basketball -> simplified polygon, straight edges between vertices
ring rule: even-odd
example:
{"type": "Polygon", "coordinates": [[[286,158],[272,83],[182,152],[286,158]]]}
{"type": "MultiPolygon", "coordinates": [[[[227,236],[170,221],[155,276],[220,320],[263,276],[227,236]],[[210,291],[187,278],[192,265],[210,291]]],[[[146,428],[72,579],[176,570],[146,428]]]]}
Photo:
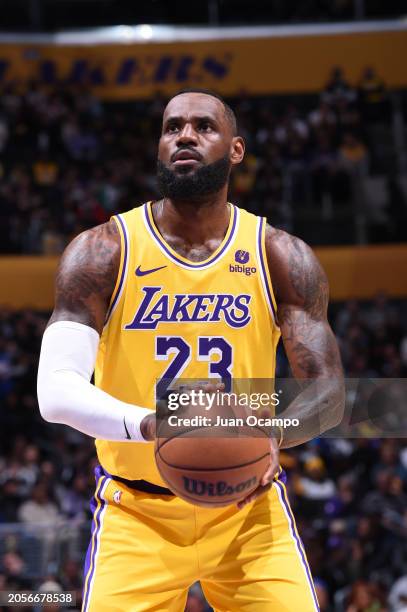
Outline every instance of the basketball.
{"type": "Polygon", "coordinates": [[[161,475],[172,492],[191,504],[208,507],[221,507],[237,503],[256,489],[270,462],[270,443],[266,434],[254,437],[252,432],[247,431],[246,437],[215,437],[208,428],[201,428],[198,436],[196,430],[187,431],[170,438],[157,438],[155,449],[156,464],[161,475]]]}

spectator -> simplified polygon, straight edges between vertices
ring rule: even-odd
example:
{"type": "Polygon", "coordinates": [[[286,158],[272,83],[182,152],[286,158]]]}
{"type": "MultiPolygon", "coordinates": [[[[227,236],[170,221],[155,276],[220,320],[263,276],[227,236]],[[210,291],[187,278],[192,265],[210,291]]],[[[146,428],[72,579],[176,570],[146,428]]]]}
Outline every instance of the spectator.
{"type": "Polygon", "coordinates": [[[335,107],[342,99],[348,103],[354,102],[356,98],[356,91],[350,87],[344,76],[343,69],[337,66],[333,68],[328,82],[322,95],[322,101],[330,105],[335,107]]]}
{"type": "Polygon", "coordinates": [[[404,575],[397,580],[393,585],[389,594],[390,612],[405,612],[407,609],[407,575],[404,575]]]}
{"type": "Polygon", "coordinates": [[[83,567],[77,562],[69,558],[65,560],[63,565],[61,569],[60,577],[60,581],[64,592],[71,591],[75,592],[77,604],[78,607],[80,603],[82,598],[83,579],[82,581],[83,567]]]}
{"type": "Polygon", "coordinates": [[[339,162],[344,170],[346,170],[352,176],[366,176],[368,171],[368,153],[366,147],[357,136],[350,132],[346,132],[343,137],[343,141],[339,150],[339,162]]]}
{"type": "Polygon", "coordinates": [[[65,488],[60,491],[60,504],[61,512],[66,516],[72,519],[85,519],[89,501],[88,498],[88,478],[83,474],[81,473],[76,475],[68,489],[65,488]]]}
{"type": "Polygon", "coordinates": [[[20,484],[18,480],[13,478],[8,478],[1,487],[0,492],[0,522],[6,522],[11,523],[15,522],[18,510],[22,500],[22,496],[19,493],[19,486],[20,484]]]}
{"type": "Polygon", "coordinates": [[[369,123],[382,122],[388,117],[388,111],[386,101],[386,88],[383,80],[377,74],[374,68],[370,66],[363,71],[359,84],[359,100],[361,111],[365,120],[369,123]]]}
{"type": "Polygon", "coordinates": [[[49,527],[56,526],[60,520],[60,515],[56,504],[51,501],[49,494],[45,485],[41,483],[37,483],[33,488],[29,499],[22,504],[19,510],[18,517],[22,522],[29,524],[44,524],[49,527]]]}
{"type": "MultiPolygon", "coordinates": [[[[59,594],[63,592],[62,587],[53,576],[48,576],[45,581],[40,584],[37,590],[42,593],[59,594]]],[[[41,605],[41,610],[44,612],[55,612],[62,611],[62,608],[69,609],[65,607],[58,603],[49,603],[41,605]]]]}
{"type": "Polygon", "coordinates": [[[309,516],[320,513],[325,501],[333,497],[335,493],[335,485],[332,479],[328,477],[323,460],[318,456],[312,456],[304,462],[304,474],[299,480],[297,487],[297,493],[303,498],[304,508],[304,512],[309,516]]]}
{"type": "Polygon", "coordinates": [[[352,588],[346,612],[384,612],[386,610],[383,599],[383,595],[378,585],[364,581],[358,581],[352,588]]]}
{"type": "Polygon", "coordinates": [[[308,122],[315,132],[315,133],[320,134],[333,135],[337,123],[337,119],[335,114],[327,102],[321,101],[319,107],[311,112],[308,116],[308,122]]]}

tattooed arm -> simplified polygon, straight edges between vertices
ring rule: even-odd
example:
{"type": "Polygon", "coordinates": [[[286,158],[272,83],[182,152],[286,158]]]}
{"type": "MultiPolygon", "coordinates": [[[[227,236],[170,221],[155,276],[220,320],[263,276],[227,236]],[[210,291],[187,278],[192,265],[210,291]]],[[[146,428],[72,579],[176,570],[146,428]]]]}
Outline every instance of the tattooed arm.
{"type": "Polygon", "coordinates": [[[106,314],[113,291],[118,273],[120,258],[120,237],[115,221],[111,221],[84,232],[74,239],[64,252],[58,269],[56,281],[55,308],[48,325],[58,321],[74,321],[92,327],[100,334],[104,324],[106,314]]]}
{"type": "Polygon", "coordinates": [[[337,343],[327,319],[328,295],[328,282],[324,272],[312,251],[303,241],[282,231],[266,226],[266,247],[268,263],[278,308],[278,320],[286,353],[294,376],[303,385],[304,389],[280,416],[299,419],[300,426],[283,432],[284,439],[281,446],[286,447],[295,446],[311,439],[338,424],[343,416],[344,404],[344,384],[342,367],[337,343]]]}
{"type": "MultiPolygon", "coordinates": [[[[267,226],[266,231],[266,249],[268,264],[278,308],[278,319],[285,348],[293,374],[303,388],[299,394],[279,416],[279,418],[299,419],[300,426],[283,429],[280,448],[286,448],[296,446],[314,438],[338,424],[342,418],[344,406],[344,396],[343,373],[338,349],[335,338],[327,320],[328,286],[326,276],[312,251],[303,241],[284,232],[267,226]]],[[[253,501],[270,488],[273,479],[278,471],[279,455],[276,438],[272,437],[270,441],[270,463],[257,489],[238,504],[239,509],[253,501]]]]}
{"type": "Polygon", "coordinates": [[[40,411],[45,420],[68,425],[86,434],[96,438],[117,441],[142,441],[154,439],[155,417],[150,410],[125,403],[89,383],[95,366],[99,341],[119,269],[120,255],[120,237],[116,224],[113,220],[80,235],[69,245],[61,259],[56,282],[56,305],[43,337],[38,374],[38,399],[40,411]]]}

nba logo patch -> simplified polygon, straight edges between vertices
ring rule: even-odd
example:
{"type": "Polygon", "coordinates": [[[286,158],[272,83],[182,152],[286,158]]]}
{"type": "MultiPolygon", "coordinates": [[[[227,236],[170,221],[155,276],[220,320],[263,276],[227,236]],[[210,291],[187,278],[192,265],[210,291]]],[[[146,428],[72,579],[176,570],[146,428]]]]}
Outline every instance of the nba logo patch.
{"type": "Polygon", "coordinates": [[[116,490],[113,495],[113,499],[115,503],[120,504],[121,497],[122,495],[122,491],[118,490],[116,490]]]}
{"type": "Polygon", "coordinates": [[[237,250],[235,253],[235,262],[242,264],[246,264],[249,260],[250,256],[248,252],[243,250],[237,250]]]}

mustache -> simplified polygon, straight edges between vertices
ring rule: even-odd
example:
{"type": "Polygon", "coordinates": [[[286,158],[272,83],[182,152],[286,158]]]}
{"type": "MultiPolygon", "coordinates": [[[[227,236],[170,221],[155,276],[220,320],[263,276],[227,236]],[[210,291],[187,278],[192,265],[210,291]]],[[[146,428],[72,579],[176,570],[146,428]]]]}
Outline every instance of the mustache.
{"type": "Polygon", "coordinates": [[[181,152],[186,151],[192,154],[198,161],[202,161],[203,157],[196,149],[186,146],[181,146],[177,148],[177,150],[171,155],[170,159],[171,163],[175,161],[176,154],[177,155],[181,152]]]}

